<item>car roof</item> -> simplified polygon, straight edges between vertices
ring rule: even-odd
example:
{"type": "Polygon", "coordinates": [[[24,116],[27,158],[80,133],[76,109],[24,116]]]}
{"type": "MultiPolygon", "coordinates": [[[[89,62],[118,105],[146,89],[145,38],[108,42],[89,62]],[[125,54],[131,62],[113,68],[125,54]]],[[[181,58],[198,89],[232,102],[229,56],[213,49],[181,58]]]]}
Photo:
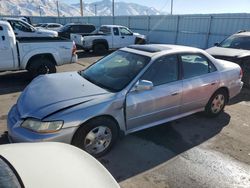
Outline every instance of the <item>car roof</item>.
{"type": "Polygon", "coordinates": [[[64,26],[75,25],[82,25],[95,26],[92,24],[85,23],[87,24],[83,23],[69,23],[64,26]]]}
{"type": "Polygon", "coordinates": [[[161,44],[148,44],[144,45],[131,45],[127,47],[120,49],[122,50],[138,53],[152,57],[158,55],[162,54],[179,53],[191,52],[195,53],[199,52],[203,52],[202,50],[197,48],[180,45],[161,44]]]}
{"type": "Polygon", "coordinates": [[[240,36],[250,36],[250,31],[244,31],[246,32],[242,31],[244,32],[240,32],[233,35],[240,36]]]}
{"type": "Polygon", "coordinates": [[[39,143],[30,143],[8,144],[0,146],[0,155],[6,159],[15,169],[22,180],[25,187],[57,187],[64,188],[73,187],[112,188],[118,188],[119,186],[110,173],[92,156],[80,149],[71,145],[60,143],[43,142],[39,143]]]}
{"type": "Polygon", "coordinates": [[[101,25],[101,27],[124,27],[126,26],[116,25],[101,25]]]}

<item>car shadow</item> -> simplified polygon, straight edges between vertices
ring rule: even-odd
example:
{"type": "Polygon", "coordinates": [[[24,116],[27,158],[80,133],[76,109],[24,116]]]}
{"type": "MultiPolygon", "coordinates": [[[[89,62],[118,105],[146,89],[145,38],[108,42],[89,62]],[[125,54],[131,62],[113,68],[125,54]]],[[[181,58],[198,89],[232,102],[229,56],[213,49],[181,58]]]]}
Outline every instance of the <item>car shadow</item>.
{"type": "Polygon", "coordinates": [[[8,134],[7,131],[5,132],[1,135],[0,136],[0,145],[4,144],[8,144],[9,142],[8,138],[8,134]]]}
{"type": "Polygon", "coordinates": [[[202,115],[197,114],[168,123],[144,130],[127,136],[119,142],[112,150],[112,151],[105,156],[99,159],[102,164],[108,169],[118,182],[122,181],[151,169],[192,148],[199,145],[218,134],[223,128],[229,124],[230,119],[230,115],[224,112],[219,117],[210,119],[202,115]]]}
{"type": "Polygon", "coordinates": [[[26,86],[27,85],[31,82],[32,79],[28,73],[29,72],[23,71],[19,71],[17,72],[10,72],[0,73],[0,95],[8,94],[10,93],[19,92],[23,90],[26,86]]]}
{"type": "Polygon", "coordinates": [[[112,50],[107,52],[108,53],[99,56],[92,52],[86,52],[82,50],[78,50],[80,51],[77,51],[78,58],[88,58],[97,57],[101,57],[99,58],[103,57],[103,55],[105,56],[110,54],[115,51],[112,50]]]}

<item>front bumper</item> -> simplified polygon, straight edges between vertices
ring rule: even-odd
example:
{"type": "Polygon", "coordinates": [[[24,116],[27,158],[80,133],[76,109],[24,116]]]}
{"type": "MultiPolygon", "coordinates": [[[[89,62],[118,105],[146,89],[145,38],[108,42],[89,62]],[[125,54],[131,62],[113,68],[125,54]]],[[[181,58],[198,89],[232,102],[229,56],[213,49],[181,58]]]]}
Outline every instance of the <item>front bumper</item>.
{"type": "Polygon", "coordinates": [[[78,127],[64,128],[57,132],[53,133],[40,133],[34,132],[28,129],[21,127],[21,125],[24,120],[20,118],[20,116],[18,113],[16,106],[13,106],[11,110],[8,115],[7,123],[8,133],[8,137],[10,142],[18,143],[19,142],[45,142],[49,141],[56,142],[61,142],[70,144],[72,140],[74,134],[77,128],[78,127]]]}
{"type": "Polygon", "coordinates": [[[73,56],[72,54],[71,63],[77,63],[78,62],[78,58],[77,54],[74,54],[73,56]]]}

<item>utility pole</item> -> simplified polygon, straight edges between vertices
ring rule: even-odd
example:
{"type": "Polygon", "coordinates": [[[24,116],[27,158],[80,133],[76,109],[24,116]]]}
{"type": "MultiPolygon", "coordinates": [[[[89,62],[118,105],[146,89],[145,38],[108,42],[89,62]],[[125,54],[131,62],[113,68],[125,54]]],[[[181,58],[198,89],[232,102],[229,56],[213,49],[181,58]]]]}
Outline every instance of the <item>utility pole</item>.
{"type": "Polygon", "coordinates": [[[41,7],[41,5],[39,5],[39,9],[40,17],[42,16],[41,7]]]}
{"type": "Polygon", "coordinates": [[[59,3],[59,1],[57,0],[56,5],[57,5],[57,9],[58,19],[60,16],[59,3]]]}
{"type": "Polygon", "coordinates": [[[80,0],[80,11],[82,18],[83,16],[83,0],[80,0]]]}
{"type": "Polygon", "coordinates": [[[112,15],[114,18],[115,14],[115,4],[114,0],[112,0],[112,15]]]}
{"type": "Polygon", "coordinates": [[[97,16],[97,4],[93,5],[95,6],[95,16],[97,16]]]}
{"type": "Polygon", "coordinates": [[[173,0],[171,0],[171,15],[173,15],[173,0]]]}

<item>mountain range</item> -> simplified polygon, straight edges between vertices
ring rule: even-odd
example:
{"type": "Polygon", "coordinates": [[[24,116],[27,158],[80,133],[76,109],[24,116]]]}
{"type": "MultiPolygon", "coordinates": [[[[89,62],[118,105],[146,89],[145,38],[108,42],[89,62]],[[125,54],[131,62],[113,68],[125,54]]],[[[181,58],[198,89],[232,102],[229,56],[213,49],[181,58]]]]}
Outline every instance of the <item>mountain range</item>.
{"type": "MultiPolygon", "coordinates": [[[[4,0],[0,0],[0,15],[17,16],[57,16],[58,14],[57,4],[57,0],[7,0],[9,1],[4,0]]],[[[115,15],[119,16],[124,15],[157,15],[161,12],[154,8],[141,5],[135,3],[117,2],[115,4],[115,15]]],[[[95,16],[93,15],[102,16],[110,16],[112,13],[112,4],[111,0],[103,0],[90,3],[84,3],[83,8],[84,16],[95,16]]],[[[70,5],[59,1],[58,5],[59,9],[59,16],[80,16],[80,4],[72,4],[70,5]]]]}

